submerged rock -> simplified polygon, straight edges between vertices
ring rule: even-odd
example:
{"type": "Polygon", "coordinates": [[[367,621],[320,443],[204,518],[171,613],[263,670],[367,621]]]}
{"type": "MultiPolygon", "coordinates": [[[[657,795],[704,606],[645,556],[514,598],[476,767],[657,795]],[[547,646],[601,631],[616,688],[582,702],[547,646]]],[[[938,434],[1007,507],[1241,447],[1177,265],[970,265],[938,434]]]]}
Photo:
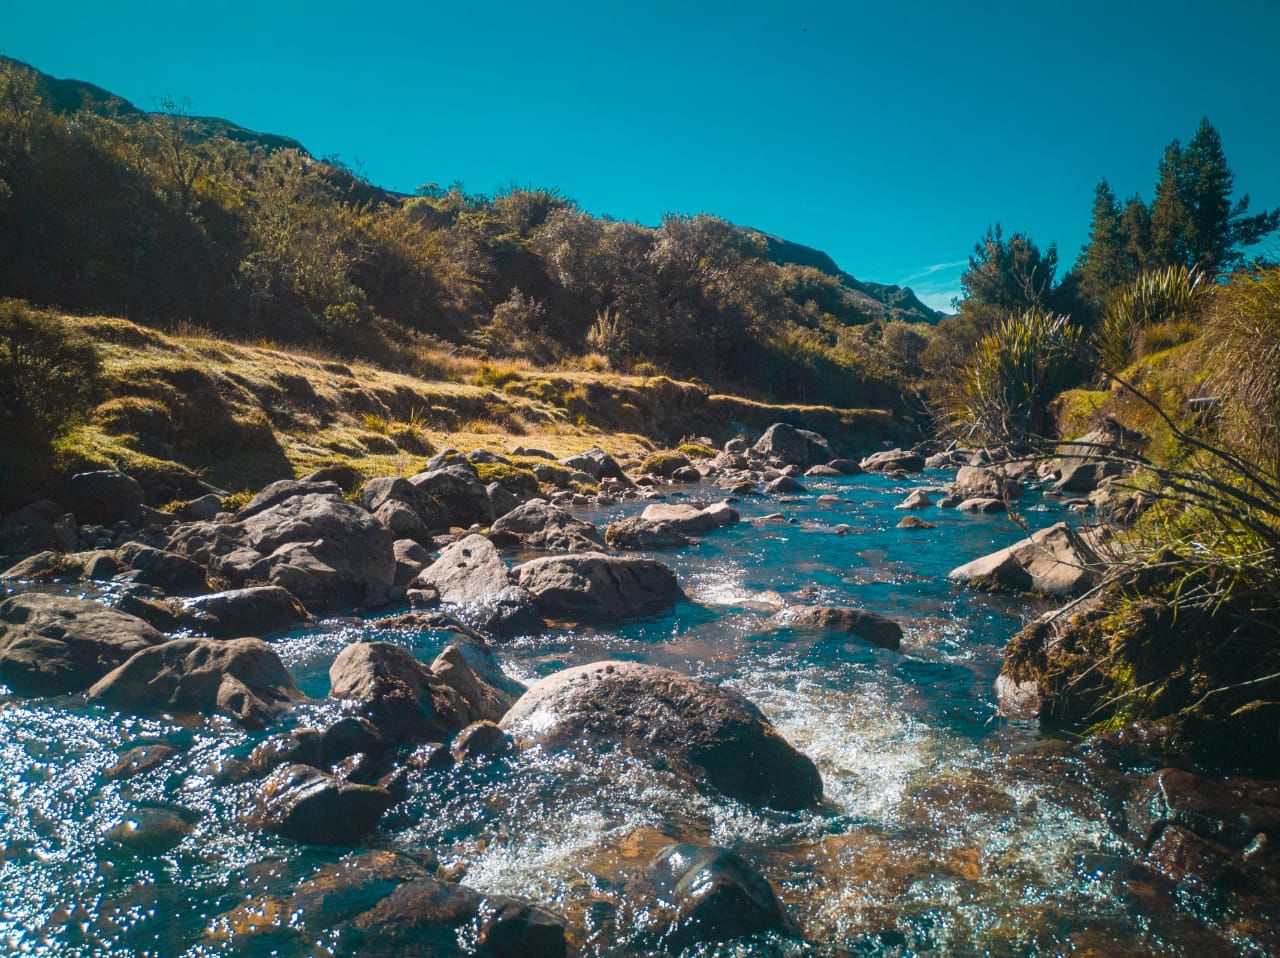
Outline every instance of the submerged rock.
{"type": "Polygon", "coordinates": [[[1081,535],[1064,523],[1058,523],[1006,548],[972,561],[953,570],[948,575],[949,580],[987,591],[1037,592],[1050,595],[1065,596],[1080,595],[1095,583],[1098,557],[1092,546],[1081,535]]]}
{"type": "Polygon", "coordinates": [[[265,726],[289,705],[303,698],[286,668],[269,645],[257,639],[214,640],[193,638],[173,640],[142,650],[94,684],[88,691],[89,700],[138,713],[165,711],[227,714],[246,727],[257,728],[265,726]]]}
{"type": "Polygon", "coordinates": [[[81,691],[131,658],[136,653],[165,641],[163,635],[145,621],[94,602],[65,596],[27,592],[0,602],[0,681],[19,695],[55,695],[81,691]]]}
{"type": "Polygon", "coordinates": [[[903,633],[901,627],[895,622],[881,615],[865,610],[846,607],[808,607],[784,610],[778,617],[779,622],[792,628],[839,633],[854,636],[881,647],[893,650],[899,649],[903,633]]]}
{"type": "Polygon", "coordinates": [[[619,747],[644,760],[661,763],[676,772],[707,783],[733,798],[783,809],[810,808],[822,798],[822,781],[814,764],[785,741],[759,709],[736,692],[661,667],[632,662],[599,662],[555,673],[532,686],[499,723],[523,745],[537,744],[549,748],[572,748],[585,741],[619,747]]]}
{"type": "Polygon", "coordinates": [[[658,914],[663,925],[659,937],[664,945],[679,949],[701,942],[723,942],[771,931],[787,933],[794,930],[769,882],[734,852],[723,847],[676,844],[661,850],[651,863],[650,872],[658,894],[658,914]]]}
{"type": "Polygon", "coordinates": [[[538,607],[545,616],[574,620],[609,621],[665,610],[684,597],[675,575],[668,567],[651,559],[636,557],[614,557],[598,552],[538,558],[516,567],[513,572],[519,585],[533,595],[538,607]]]}
{"type": "Polygon", "coordinates": [[[356,843],[373,828],[381,817],[395,802],[386,788],[350,783],[308,765],[294,764],[280,767],[264,781],[255,808],[248,816],[249,825],[305,843],[327,845],[348,845],[356,843]]]}

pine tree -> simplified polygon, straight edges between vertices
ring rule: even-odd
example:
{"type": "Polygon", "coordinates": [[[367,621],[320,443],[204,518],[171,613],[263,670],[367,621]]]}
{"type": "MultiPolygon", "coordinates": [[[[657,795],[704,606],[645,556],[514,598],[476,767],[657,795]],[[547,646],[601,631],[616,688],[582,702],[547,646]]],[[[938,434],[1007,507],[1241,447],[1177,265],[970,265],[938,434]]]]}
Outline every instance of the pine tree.
{"type": "Polygon", "coordinates": [[[1139,195],[1135,194],[1127,200],[1121,217],[1120,230],[1123,237],[1126,271],[1131,277],[1152,265],[1151,211],[1139,195]]]}
{"type": "Polygon", "coordinates": [[[1164,266],[1178,264],[1195,265],[1194,261],[1188,263],[1186,236],[1190,215],[1185,199],[1187,192],[1184,173],[1185,161],[1181,142],[1175,139],[1166,148],[1159,165],[1159,173],[1150,218],[1150,266],[1164,266]]]}
{"type": "Polygon", "coordinates": [[[1126,239],[1123,232],[1121,213],[1117,198],[1104,178],[1096,187],[1088,242],[1081,253],[1077,265],[1080,288],[1084,295],[1098,303],[1104,303],[1112,292],[1129,281],[1132,275],[1126,253],[1126,239]]]}

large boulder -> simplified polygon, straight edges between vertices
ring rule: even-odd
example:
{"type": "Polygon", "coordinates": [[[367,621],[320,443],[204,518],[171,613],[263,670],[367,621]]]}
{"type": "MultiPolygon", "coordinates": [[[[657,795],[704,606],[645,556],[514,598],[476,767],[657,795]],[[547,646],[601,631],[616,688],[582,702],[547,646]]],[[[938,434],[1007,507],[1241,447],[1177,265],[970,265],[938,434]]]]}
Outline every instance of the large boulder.
{"type": "Polygon", "coordinates": [[[1035,592],[1055,596],[1072,596],[1082,594],[1096,583],[1099,560],[1096,552],[1088,541],[1065,523],[1058,523],[1006,548],[974,560],[952,570],[948,575],[949,580],[987,591],[1035,592]]]}
{"type": "Polygon", "coordinates": [[[1001,467],[965,465],[958,470],[956,478],[951,487],[951,493],[963,499],[997,499],[1014,498],[1020,496],[1022,491],[1021,484],[1018,480],[1010,478],[1001,467]]]}
{"type": "Polygon", "coordinates": [[[277,480],[269,484],[258,493],[236,513],[236,520],[242,521],[274,507],[290,499],[311,495],[342,497],[342,488],[336,483],[331,481],[289,480],[277,480]]]}
{"type": "Polygon", "coordinates": [[[647,506],[641,514],[640,519],[653,523],[669,523],[687,535],[698,535],[735,524],[740,520],[739,512],[723,502],[701,508],[687,504],[667,504],[657,503],[647,506]]]}
{"type": "Polygon", "coordinates": [[[539,609],[545,616],[578,621],[616,621],[627,617],[664,611],[684,597],[675,575],[668,567],[651,559],[636,557],[613,557],[597,551],[537,558],[516,567],[513,573],[519,585],[533,595],[539,609]]]}
{"type": "Polygon", "coordinates": [[[784,464],[800,466],[804,470],[814,465],[828,463],[835,457],[826,439],[817,433],[784,423],[772,424],[750,450],[760,458],[778,460],[784,464]]]}
{"type": "Polygon", "coordinates": [[[459,691],[419,661],[403,646],[387,642],[357,642],[349,645],[338,654],[330,668],[331,698],[343,701],[349,711],[372,722],[386,742],[438,741],[448,737],[468,724],[489,714],[483,705],[477,706],[474,713],[459,691]]]}
{"type": "Polygon", "coordinates": [[[338,494],[310,492],[285,498],[232,523],[200,522],[181,525],[170,538],[169,548],[201,563],[235,587],[264,583],[282,586],[299,599],[311,611],[327,611],[351,606],[383,604],[395,579],[394,534],[363,509],[342,499],[338,494]]]}
{"type": "Polygon", "coordinates": [[[80,523],[108,525],[123,521],[135,526],[140,523],[146,495],[140,484],[133,478],[117,470],[102,470],[77,474],[70,479],[65,494],[65,502],[80,523]]]}
{"type": "Polygon", "coordinates": [[[497,541],[513,540],[527,548],[548,551],[561,551],[565,552],[598,550],[604,544],[597,529],[590,523],[576,518],[566,511],[541,499],[533,499],[509,511],[493,524],[490,532],[497,541]]]}
{"type": "Polygon", "coordinates": [[[453,607],[455,614],[467,624],[484,632],[501,636],[521,635],[540,631],[543,623],[532,598],[527,591],[513,584],[511,573],[489,539],[475,533],[447,546],[438,559],[418,575],[417,586],[435,589],[441,601],[453,607]]]}
{"type": "Polygon", "coordinates": [[[657,903],[653,914],[662,927],[658,934],[662,944],[673,950],[683,949],[699,942],[723,942],[771,931],[787,933],[794,930],[769,882],[736,853],[726,848],[677,843],[661,850],[650,864],[650,877],[655,886],[657,903]]]}
{"type": "Polygon", "coordinates": [[[385,788],[348,782],[308,765],[294,764],[280,767],[262,783],[254,810],[246,817],[251,826],[305,843],[324,845],[354,845],[374,827],[385,811],[394,804],[394,799],[385,788]]]}
{"type": "Polygon", "coordinates": [[[131,712],[219,713],[228,715],[247,728],[264,728],[286,707],[303,698],[287,669],[269,645],[254,637],[229,640],[190,638],[170,641],[139,651],[124,663],[97,681],[88,691],[90,700],[131,712]]]}
{"type": "Polygon", "coordinates": [[[1096,489],[1104,479],[1124,474],[1126,467],[1124,460],[1140,452],[1147,444],[1147,436],[1137,431],[1128,429],[1111,417],[1106,417],[1091,431],[1059,447],[1060,458],[1057,463],[1058,478],[1054,487],[1062,492],[1089,493],[1096,489]]]}
{"type": "Polygon", "coordinates": [[[864,471],[873,472],[921,472],[925,467],[925,460],[923,456],[913,451],[900,449],[893,449],[872,454],[861,460],[860,465],[864,471]]]}
{"type": "Polygon", "coordinates": [[[622,550],[641,550],[674,548],[691,544],[692,539],[671,522],[646,520],[640,516],[630,516],[609,525],[605,532],[605,541],[610,548],[622,550]]]}
{"type": "Polygon", "coordinates": [[[0,682],[19,695],[54,695],[82,691],[137,653],[165,641],[162,634],[143,620],[93,602],[65,596],[26,592],[0,602],[0,682]]]}
{"type": "Polygon", "coordinates": [[[259,636],[285,630],[307,620],[309,615],[295,596],[281,586],[258,586],[213,593],[184,600],[178,614],[184,626],[197,630],[215,638],[229,638],[253,634],[259,636]]]}
{"type": "Polygon", "coordinates": [[[846,607],[821,606],[788,609],[778,614],[778,621],[785,626],[797,629],[850,635],[875,645],[896,651],[900,646],[903,633],[901,627],[891,619],[870,611],[846,607]]]}
{"type": "Polygon", "coordinates": [[[442,467],[428,470],[411,477],[409,481],[416,489],[418,513],[430,529],[466,528],[476,524],[488,526],[495,520],[493,505],[485,486],[469,463],[463,461],[452,461],[442,467]]]}
{"type": "Polygon", "coordinates": [[[430,670],[437,679],[457,692],[465,707],[465,716],[472,721],[499,721],[526,690],[525,686],[505,674],[488,646],[465,638],[461,638],[450,643],[431,664],[430,670]]]}
{"type": "Polygon", "coordinates": [[[499,723],[523,746],[536,744],[546,748],[574,748],[585,742],[623,750],[715,788],[732,798],[782,809],[813,807],[822,797],[822,780],[813,762],[792,747],[753,704],[734,691],[657,666],[621,661],[599,662],[558,672],[533,685],[499,723]]]}

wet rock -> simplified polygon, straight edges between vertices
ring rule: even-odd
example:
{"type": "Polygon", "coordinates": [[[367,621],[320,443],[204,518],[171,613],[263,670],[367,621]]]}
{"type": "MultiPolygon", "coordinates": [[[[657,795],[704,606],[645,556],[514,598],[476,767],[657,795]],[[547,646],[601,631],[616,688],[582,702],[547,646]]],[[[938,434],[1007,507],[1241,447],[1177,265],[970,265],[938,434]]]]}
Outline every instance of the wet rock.
{"type": "Polygon", "coordinates": [[[461,637],[447,646],[431,664],[431,671],[438,679],[457,693],[465,706],[465,715],[470,721],[483,720],[498,721],[526,690],[525,686],[504,674],[490,646],[461,637]]]}
{"type": "Polygon", "coordinates": [[[143,650],[97,681],[88,691],[89,700],[136,713],[165,711],[226,714],[248,728],[262,728],[285,708],[303,698],[280,659],[267,643],[251,638],[216,640],[194,638],[173,640],[143,650]]]}
{"type": "Polygon", "coordinates": [[[629,483],[630,481],[614,458],[599,448],[593,448],[585,452],[560,459],[561,464],[571,470],[584,473],[594,480],[610,478],[629,483]]]}
{"type": "Polygon", "coordinates": [[[145,856],[161,854],[177,846],[191,833],[200,816],[196,812],[175,806],[145,806],[131,809],[125,818],[106,833],[107,840],[132,854],[145,856]]]}
{"type": "Polygon", "coordinates": [[[844,474],[842,472],[825,464],[813,466],[806,470],[804,475],[811,477],[837,477],[844,474]]]}
{"type": "Polygon", "coordinates": [[[790,608],[779,614],[780,623],[796,629],[803,629],[851,635],[881,647],[894,650],[899,649],[903,633],[900,626],[895,622],[881,615],[865,610],[846,607],[824,607],[790,608]]]}
{"type": "Polygon", "coordinates": [[[82,576],[97,578],[88,574],[86,565],[99,555],[109,559],[110,572],[105,564],[99,567],[97,571],[106,573],[105,577],[110,578],[119,568],[109,553],[68,553],[44,550],[19,561],[0,574],[0,579],[15,581],[33,581],[46,582],[66,578],[74,579],[82,576]]]}
{"type": "Polygon", "coordinates": [[[894,508],[898,510],[917,510],[931,508],[934,504],[925,490],[921,489],[917,489],[912,491],[904,500],[894,508]]]}
{"type": "Polygon", "coordinates": [[[914,515],[908,515],[897,523],[896,528],[901,529],[919,529],[921,530],[937,528],[936,524],[931,522],[925,521],[914,515]]]}
{"type": "Polygon", "coordinates": [[[675,950],[700,942],[725,942],[771,931],[787,933],[794,930],[769,882],[734,852],[723,847],[676,844],[661,850],[650,865],[651,876],[658,892],[658,911],[664,926],[658,934],[663,944],[675,950]]]}
{"type": "Polygon", "coordinates": [[[145,496],[142,486],[133,478],[117,470],[103,470],[76,474],[71,478],[66,489],[65,502],[78,521],[108,526],[120,521],[136,526],[141,522],[145,496]]]}
{"type": "Polygon", "coordinates": [[[578,621],[611,621],[665,610],[684,597],[675,575],[668,567],[651,559],[636,557],[614,557],[596,551],[562,556],[549,556],[535,559],[516,567],[513,573],[519,585],[533,595],[539,609],[545,616],[578,621]]]}
{"type": "Polygon", "coordinates": [[[956,507],[957,512],[981,514],[998,514],[1006,512],[1007,508],[1003,500],[991,498],[972,498],[961,501],[956,507]]]}
{"type": "MultiPolygon", "coordinates": [[[[120,573],[120,563],[116,556],[106,552],[96,552],[90,554],[85,560],[83,568],[84,578],[95,581],[107,581],[120,573]]],[[[197,573],[201,582],[205,582],[204,570],[195,565],[196,572],[191,574],[192,580],[197,573]]],[[[163,555],[179,558],[170,552],[163,555]]]]}
{"type": "Polygon", "coordinates": [[[446,547],[436,562],[423,570],[416,581],[419,587],[436,589],[441,602],[456,607],[456,614],[469,625],[489,634],[507,636],[540,632],[543,624],[532,596],[525,590],[513,584],[511,574],[491,541],[474,533],[446,547]]]}
{"type": "Polygon", "coordinates": [[[924,457],[912,451],[899,449],[894,449],[875,453],[866,457],[860,462],[860,466],[864,471],[873,472],[921,472],[925,467],[924,457]]]}
{"type": "Polygon", "coordinates": [[[843,475],[854,475],[861,474],[863,471],[860,465],[852,460],[840,458],[834,459],[827,463],[828,467],[843,475]]]}
{"type": "Polygon", "coordinates": [[[565,552],[598,550],[604,544],[595,525],[576,518],[566,511],[541,499],[533,499],[519,506],[496,521],[491,530],[494,538],[507,537],[530,549],[565,552]]]}
{"type": "Polygon", "coordinates": [[[646,520],[639,516],[631,516],[609,525],[605,532],[605,542],[611,548],[621,550],[642,550],[675,548],[689,545],[693,540],[671,522],[646,520]]]}
{"type": "Polygon", "coordinates": [[[695,466],[689,465],[677,469],[672,472],[670,477],[672,482],[684,484],[696,484],[702,482],[704,478],[703,474],[695,466]]]}
{"type": "Polygon", "coordinates": [[[822,781],[814,764],[783,739],[757,707],[736,692],[659,667],[633,662],[600,662],[555,673],[532,686],[499,723],[522,745],[538,744],[548,748],[573,748],[585,741],[623,749],[642,759],[661,763],[675,772],[707,783],[733,798],[783,809],[810,808],[822,798],[822,781]]]}
{"type": "Polygon", "coordinates": [[[831,461],[835,457],[826,439],[817,433],[795,427],[785,423],[774,423],[750,449],[755,456],[765,459],[774,459],[786,464],[807,468],[814,465],[831,461]]]}
{"type": "Polygon", "coordinates": [[[0,556],[24,556],[43,551],[68,552],[76,548],[78,540],[74,519],[59,505],[46,498],[28,505],[4,517],[0,524],[0,556]]]}
{"type": "Polygon", "coordinates": [[[806,487],[790,476],[782,475],[766,483],[764,487],[764,493],[772,495],[778,495],[792,493],[802,493],[807,491],[806,487]]]}
{"type": "Polygon", "coordinates": [[[104,778],[111,780],[131,778],[136,775],[162,764],[178,754],[176,749],[164,744],[134,746],[121,754],[117,761],[107,768],[103,773],[104,778]]]}
{"type": "Polygon", "coordinates": [[[947,495],[938,501],[937,506],[942,509],[956,509],[963,501],[960,497],[952,495],[947,495]]]}
{"type": "Polygon", "coordinates": [[[717,503],[703,508],[687,504],[655,504],[647,506],[641,514],[640,519],[653,523],[668,523],[686,535],[699,535],[736,524],[740,519],[739,513],[725,503],[717,503]]]}
{"type": "Polygon", "coordinates": [[[117,550],[117,558],[132,570],[127,576],[130,581],[154,587],[169,595],[196,595],[209,589],[204,568],[185,556],[161,550],[136,542],[129,542],[117,550]]]}
{"type": "Polygon", "coordinates": [[[188,599],[182,603],[178,615],[183,627],[195,629],[215,638],[230,638],[252,634],[258,636],[284,631],[311,618],[300,602],[286,589],[279,586],[255,586],[249,588],[229,590],[188,599]]]}
{"type": "Polygon", "coordinates": [[[297,764],[280,767],[264,781],[255,809],[247,816],[250,826],[305,843],[325,845],[353,845],[375,827],[379,819],[394,803],[391,794],[383,788],[346,782],[310,766],[297,764]]]}
{"type": "Polygon", "coordinates": [[[337,655],[330,669],[331,698],[343,701],[351,712],[371,721],[387,742],[433,741],[448,737],[468,724],[472,717],[461,695],[426,666],[419,662],[403,647],[389,642],[358,642],[350,644],[337,655]]]}
{"type": "Polygon", "coordinates": [[[453,744],[452,755],[457,762],[500,758],[514,753],[514,746],[510,736],[493,721],[486,720],[470,724],[459,733],[453,744]]]}
{"type": "Polygon", "coordinates": [[[140,651],[163,642],[164,636],[143,620],[90,601],[70,597],[38,593],[24,593],[0,602],[0,681],[19,695],[54,695],[82,691],[140,651]]]}
{"type": "MultiPolygon", "coordinates": [[[[309,493],[287,496],[281,501],[255,509],[252,503],[237,515],[251,514],[232,523],[189,523],[179,527],[170,539],[169,548],[195,560],[238,587],[259,582],[285,587],[311,611],[325,611],[337,608],[384,603],[395,576],[394,535],[363,509],[334,494],[309,493]]],[[[261,495],[265,504],[285,490],[269,495],[271,485],[261,495]]]]}
{"type": "Polygon", "coordinates": [[[1004,549],[972,561],[951,571],[947,578],[985,591],[1030,591],[1059,596],[1080,595],[1096,582],[1097,554],[1084,538],[1064,523],[1058,523],[1004,549]]]}
{"type": "Polygon", "coordinates": [[[488,896],[460,885],[450,885],[429,878],[403,884],[353,921],[351,927],[382,947],[412,948],[415,954],[447,956],[460,955],[459,937],[474,941],[474,953],[499,958],[562,958],[567,950],[564,922],[559,918],[523,899],[505,896],[488,896]]]}
{"type": "Polygon", "coordinates": [[[1274,845],[1276,854],[1280,857],[1280,781],[1239,778],[1216,779],[1173,768],[1165,768],[1145,778],[1136,789],[1127,807],[1128,826],[1143,846],[1150,846],[1162,830],[1173,825],[1181,826],[1202,837],[1241,851],[1262,840],[1274,845]]]}

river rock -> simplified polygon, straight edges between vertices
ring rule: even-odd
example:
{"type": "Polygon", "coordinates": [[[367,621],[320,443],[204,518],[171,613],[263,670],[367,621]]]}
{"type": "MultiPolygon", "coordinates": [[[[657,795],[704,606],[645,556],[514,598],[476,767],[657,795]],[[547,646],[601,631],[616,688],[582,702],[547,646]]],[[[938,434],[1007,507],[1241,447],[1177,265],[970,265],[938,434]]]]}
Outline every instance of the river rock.
{"type": "Polygon", "coordinates": [[[511,575],[492,542],[483,536],[472,534],[446,547],[435,562],[422,571],[417,580],[419,588],[435,588],[442,602],[449,604],[463,621],[482,632],[502,636],[522,635],[541,631],[543,624],[532,597],[527,591],[513,584],[511,575]]]}
{"type": "Polygon", "coordinates": [[[399,539],[393,545],[393,553],[396,563],[395,586],[407,586],[413,583],[419,576],[433,561],[429,552],[418,542],[412,539],[399,539]]]}
{"type": "Polygon", "coordinates": [[[629,480],[615,459],[599,448],[593,448],[585,452],[560,459],[561,464],[571,470],[583,473],[595,480],[606,478],[616,479],[630,485],[629,480]]]}
{"type": "Polygon", "coordinates": [[[177,846],[190,834],[200,817],[197,812],[177,806],[154,805],[130,808],[123,820],[108,830],[105,837],[112,843],[134,855],[147,856],[162,854],[177,846]]]}
{"type": "MultiPolygon", "coordinates": [[[[349,645],[338,654],[330,668],[331,698],[343,701],[348,711],[371,721],[387,742],[419,742],[445,739],[474,719],[461,694],[400,645],[387,642],[357,642],[349,645]]],[[[485,716],[476,713],[475,720],[485,716]]]]}
{"type": "Polygon", "coordinates": [[[751,452],[759,458],[777,460],[787,465],[795,465],[805,469],[817,464],[830,462],[835,457],[826,439],[817,433],[784,423],[775,423],[768,428],[752,447],[751,452]]]}
{"type": "Polygon", "coordinates": [[[666,669],[641,663],[605,661],[557,672],[532,686],[499,723],[522,745],[537,744],[547,748],[574,748],[584,741],[621,748],[643,760],[659,761],[677,773],[707,783],[733,798],[783,809],[810,808],[822,798],[822,779],[813,763],[787,743],[757,707],[737,692],[666,669]]]}
{"type": "Polygon", "coordinates": [[[485,488],[490,500],[495,519],[500,519],[519,507],[521,500],[518,496],[500,482],[490,482],[485,488]]]}
{"type": "Polygon", "coordinates": [[[896,650],[900,647],[903,631],[897,623],[881,615],[865,610],[846,607],[804,607],[784,610],[777,618],[780,623],[795,629],[803,629],[851,635],[881,647],[896,650]]]}
{"type": "Polygon", "coordinates": [[[172,746],[157,744],[135,746],[122,753],[117,760],[103,772],[103,778],[110,780],[127,779],[164,763],[178,754],[172,746]]]}
{"type": "Polygon", "coordinates": [[[621,550],[641,550],[674,548],[689,545],[693,540],[671,522],[646,520],[640,516],[631,516],[609,525],[605,532],[605,542],[611,548],[621,550]]]}
{"type": "Polygon", "coordinates": [[[895,528],[904,529],[933,529],[937,528],[936,524],[931,522],[925,521],[914,515],[907,515],[896,524],[895,528]]]}
{"type": "Polygon", "coordinates": [[[736,524],[740,519],[739,512],[722,502],[702,508],[687,504],[653,504],[646,507],[640,515],[642,520],[652,523],[668,523],[687,535],[699,535],[736,524]]]}
{"type": "Polygon", "coordinates": [[[321,496],[342,497],[342,490],[336,483],[328,481],[318,482],[303,480],[286,479],[270,483],[260,491],[236,513],[236,521],[242,521],[266,511],[291,499],[312,495],[321,496]]]}
{"type": "Polygon", "coordinates": [[[636,557],[613,557],[597,551],[538,558],[517,566],[513,573],[519,585],[533,595],[539,609],[546,616],[577,621],[615,621],[628,617],[664,611],[684,597],[675,575],[668,567],[651,559],[636,557]]]}
{"type": "Polygon", "coordinates": [[[904,500],[895,507],[896,510],[918,510],[931,508],[934,504],[926,491],[922,489],[912,490],[904,500]]]}
{"type": "Polygon", "coordinates": [[[97,681],[88,691],[89,700],[130,712],[225,713],[247,728],[263,728],[287,706],[304,698],[278,656],[265,642],[252,638],[221,640],[190,638],[169,641],[137,652],[130,659],[97,681]]]}
{"type": "Polygon", "coordinates": [[[1021,483],[1015,479],[1009,478],[1001,467],[963,466],[958,470],[956,478],[951,487],[951,493],[965,499],[974,499],[981,498],[1001,500],[1020,496],[1022,491],[1021,483]]]}
{"type": "Polygon", "coordinates": [[[455,739],[452,748],[452,755],[457,762],[472,761],[482,758],[489,759],[500,758],[511,754],[515,750],[510,736],[493,721],[483,720],[469,725],[460,732],[455,739]]]}
{"type": "Polygon", "coordinates": [[[844,473],[828,465],[822,464],[810,467],[803,474],[808,477],[838,477],[844,473]]]}
{"type": "Polygon", "coordinates": [[[491,528],[491,534],[497,541],[512,540],[530,549],[566,552],[599,550],[604,544],[596,527],[590,523],[576,518],[566,511],[541,499],[531,499],[498,519],[491,528]]]}
{"type": "Polygon", "coordinates": [[[441,468],[429,469],[410,478],[409,482],[416,488],[418,513],[429,529],[466,528],[476,524],[488,526],[495,520],[493,506],[486,489],[471,466],[464,461],[453,461],[441,468]]]}
{"type": "Polygon", "coordinates": [[[261,636],[286,630],[308,620],[310,616],[300,602],[288,590],[278,586],[256,586],[247,588],[223,591],[184,600],[178,613],[182,626],[195,629],[215,638],[229,638],[251,634],[261,636]]]}
{"type": "Polygon", "coordinates": [[[33,592],[17,595],[0,602],[0,681],[18,695],[55,695],[81,691],[131,658],[135,653],[165,641],[160,632],[141,619],[93,602],[70,597],[33,592]]]}
{"type": "Polygon", "coordinates": [[[666,947],[677,950],[702,942],[725,942],[770,931],[787,933],[795,930],[769,882],[736,853],[726,848],[677,843],[661,850],[650,863],[650,874],[656,888],[658,904],[655,910],[663,926],[658,936],[666,947]]]}
{"type": "Polygon", "coordinates": [[[348,464],[337,463],[321,467],[302,477],[301,481],[311,483],[332,482],[338,485],[344,493],[352,492],[359,486],[362,479],[362,475],[359,470],[348,464]]]}
{"type": "Polygon", "coordinates": [[[196,560],[237,587],[257,582],[278,585],[295,595],[311,611],[327,611],[337,608],[384,603],[395,578],[394,535],[365,510],[342,499],[339,494],[311,493],[289,496],[232,523],[203,522],[181,525],[170,539],[169,548],[196,560]]]}
{"type": "Polygon", "coordinates": [[[1058,523],[1010,546],[956,568],[948,574],[948,579],[986,591],[1035,592],[1058,596],[1072,596],[1086,592],[1096,581],[1097,553],[1081,535],[1064,523],[1058,523]]]}
{"type": "Polygon", "coordinates": [[[465,717],[472,721],[499,721],[526,690],[525,686],[505,674],[489,645],[462,636],[448,645],[431,664],[430,669],[434,676],[457,693],[465,706],[465,717]]]}
{"type": "Polygon", "coordinates": [[[421,543],[430,543],[432,539],[431,531],[415,509],[409,503],[388,498],[373,513],[374,518],[385,527],[398,539],[408,539],[421,543]]]}
{"type": "Polygon", "coordinates": [[[117,550],[116,557],[133,571],[125,575],[131,581],[157,588],[169,595],[186,596],[199,594],[207,591],[209,587],[204,569],[198,564],[185,556],[151,547],[137,542],[129,542],[117,550]]]}
{"type": "Polygon", "coordinates": [[[921,472],[925,466],[924,457],[912,451],[900,449],[893,449],[872,454],[861,460],[860,466],[864,471],[873,472],[921,472]]]}
{"type": "Polygon", "coordinates": [[[68,552],[76,549],[78,541],[75,519],[58,504],[48,499],[43,499],[32,503],[4,517],[0,524],[0,556],[24,556],[43,551],[68,552]]]}
{"type": "Polygon", "coordinates": [[[1008,511],[1004,500],[993,498],[970,498],[962,501],[955,507],[958,512],[981,514],[999,514],[1008,511]]]}
{"type": "Polygon", "coordinates": [[[116,469],[75,474],[68,483],[64,500],[79,522],[109,526],[121,520],[135,527],[141,522],[145,496],[142,486],[133,478],[116,469]]]}
{"type": "Polygon", "coordinates": [[[280,767],[264,781],[254,810],[248,815],[248,823],[254,827],[305,843],[324,845],[354,845],[375,826],[381,817],[394,803],[391,794],[384,788],[347,782],[308,765],[294,764],[280,767]]]}
{"type": "Polygon", "coordinates": [[[1104,479],[1119,476],[1123,471],[1123,466],[1114,462],[1093,460],[1095,461],[1075,461],[1062,465],[1058,479],[1054,484],[1054,489],[1060,492],[1089,493],[1096,489],[1104,479]]]}
{"type": "Polygon", "coordinates": [[[806,487],[790,476],[782,475],[766,483],[764,487],[764,493],[772,495],[780,495],[794,493],[802,493],[807,491],[806,487]]]}

